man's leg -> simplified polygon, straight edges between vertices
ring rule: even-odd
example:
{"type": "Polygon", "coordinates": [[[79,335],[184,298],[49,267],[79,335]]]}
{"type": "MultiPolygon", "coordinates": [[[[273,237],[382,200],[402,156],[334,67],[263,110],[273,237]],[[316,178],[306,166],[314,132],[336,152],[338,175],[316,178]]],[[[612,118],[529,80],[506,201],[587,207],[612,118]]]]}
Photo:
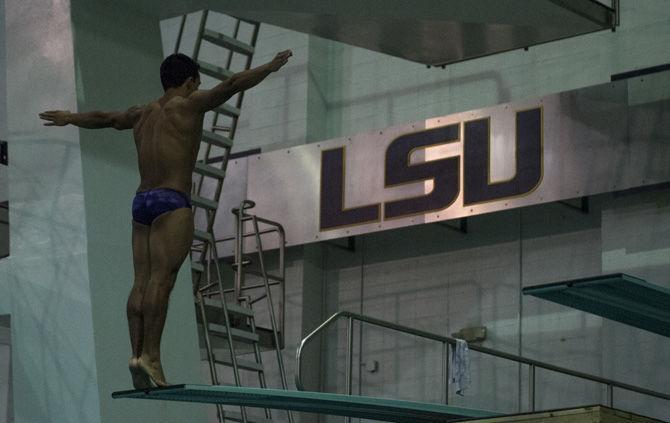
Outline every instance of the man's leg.
{"type": "Polygon", "coordinates": [[[193,216],[190,208],[181,208],[161,215],[155,219],[151,226],[149,246],[150,251],[151,273],[150,280],[144,295],[142,307],[142,313],[144,320],[144,338],[139,363],[141,367],[159,387],[167,385],[162,369],[160,359],[160,342],[167,312],[169,296],[174,284],[177,272],[190,250],[193,238],[193,216]]]}
{"type": "Polygon", "coordinates": [[[143,297],[150,278],[150,263],[149,242],[150,226],[140,224],[140,223],[133,221],[132,244],[134,271],[134,282],[127,303],[127,317],[128,321],[132,354],[129,365],[135,389],[143,389],[151,386],[150,380],[144,372],[140,370],[138,360],[142,351],[144,325],[142,313],[142,309],[143,297]]]}

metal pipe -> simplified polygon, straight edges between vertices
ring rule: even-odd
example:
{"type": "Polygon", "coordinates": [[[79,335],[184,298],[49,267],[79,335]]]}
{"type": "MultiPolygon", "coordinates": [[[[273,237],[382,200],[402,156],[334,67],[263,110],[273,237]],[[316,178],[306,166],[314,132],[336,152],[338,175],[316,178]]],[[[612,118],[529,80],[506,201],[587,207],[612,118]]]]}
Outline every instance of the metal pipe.
{"type": "Polygon", "coordinates": [[[608,407],[613,408],[614,398],[613,399],[614,393],[614,387],[612,384],[608,384],[607,387],[607,399],[608,407]]]}
{"type": "MultiPolygon", "coordinates": [[[[347,395],[352,395],[353,364],[353,318],[349,316],[347,323],[347,345],[346,368],[346,374],[345,372],[347,395]]],[[[351,417],[347,417],[347,422],[350,423],[351,421],[351,417]]]]}
{"type": "MultiPolygon", "coordinates": [[[[254,231],[256,234],[256,244],[260,268],[263,275],[263,279],[266,289],[266,297],[268,306],[269,314],[276,350],[281,382],[283,389],[288,389],[288,386],[286,378],[286,373],[281,352],[277,329],[277,325],[272,298],[271,291],[263,257],[262,241],[259,232],[258,221],[255,216],[252,215],[252,222],[254,231]]],[[[288,412],[288,419],[290,423],[293,423],[293,418],[292,413],[288,412]]],[[[244,208],[240,207],[240,215],[244,214],[244,208]]],[[[241,274],[241,260],[238,265],[238,269],[241,274]]]]}
{"type": "MultiPolygon", "coordinates": [[[[259,347],[258,342],[254,342],[253,345],[254,356],[257,363],[262,364],[262,355],[259,347]]],[[[265,389],[267,386],[264,374],[266,372],[262,371],[257,373],[260,387],[265,389]]],[[[253,333],[257,332],[255,321],[255,317],[249,317],[249,321],[253,333]]],[[[270,409],[265,408],[264,411],[267,419],[271,419],[271,414],[270,409]]],[[[248,298],[246,301],[249,302],[249,307],[253,307],[248,298]]]]}
{"type": "Polygon", "coordinates": [[[207,323],[207,320],[202,292],[198,292],[198,308],[200,312],[203,325],[203,329],[206,351],[208,357],[210,374],[212,381],[214,385],[219,385],[216,369],[214,362],[214,358],[213,351],[211,344],[211,340],[207,323]]]}
{"type": "Polygon", "coordinates": [[[529,371],[529,408],[531,412],[535,411],[535,366],[530,364],[529,371]]]}
{"type": "Polygon", "coordinates": [[[244,222],[242,218],[244,211],[244,200],[240,205],[237,211],[236,222],[236,242],[234,255],[237,266],[235,274],[235,298],[239,297],[241,293],[241,289],[243,282],[242,260],[243,256],[244,241],[242,235],[244,232],[244,222]]]}
{"type": "MultiPolygon", "coordinates": [[[[239,371],[239,367],[237,363],[237,358],[235,352],[234,343],[232,337],[232,327],[223,291],[223,279],[219,263],[215,258],[218,257],[218,252],[216,248],[216,244],[212,243],[210,250],[210,260],[213,260],[217,275],[217,280],[221,294],[220,298],[223,312],[227,335],[226,337],[231,357],[231,362],[233,369],[234,378],[237,386],[241,386],[241,381],[239,371]]],[[[243,423],[247,423],[248,419],[247,418],[246,408],[243,406],[240,407],[243,423]]]]}
{"type": "Polygon", "coordinates": [[[346,384],[346,393],[351,396],[352,392],[353,360],[353,318],[349,317],[347,321],[347,345],[346,368],[345,380],[346,384]]]}
{"type": "Polygon", "coordinates": [[[443,366],[442,373],[443,371],[444,393],[444,404],[449,404],[449,378],[450,380],[449,373],[449,345],[446,341],[442,343],[443,349],[443,366]]]}
{"type": "MultiPolygon", "coordinates": [[[[538,368],[564,374],[575,377],[600,383],[622,389],[670,401],[670,394],[663,393],[616,381],[556,366],[535,360],[476,345],[472,344],[468,346],[470,350],[528,365],[533,365],[538,368]]],[[[456,346],[456,339],[427,332],[385,321],[345,311],[341,311],[334,314],[320,325],[303,339],[297,349],[296,356],[297,363],[296,370],[296,388],[303,391],[303,386],[301,380],[300,365],[302,348],[324,329],[340,318],[350,318],[367,323],[420,337],[448,343],[452,346],[456,346]]]]}

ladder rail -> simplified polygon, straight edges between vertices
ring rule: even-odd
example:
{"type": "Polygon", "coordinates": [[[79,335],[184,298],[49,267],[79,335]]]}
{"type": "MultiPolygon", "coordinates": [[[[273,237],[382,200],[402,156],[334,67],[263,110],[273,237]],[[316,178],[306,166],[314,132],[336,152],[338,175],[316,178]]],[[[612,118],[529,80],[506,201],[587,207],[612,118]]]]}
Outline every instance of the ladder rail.
{"type": "Polygon", "coordinates": [[[278,326],[276,320],[272,298],[271,287],[270,287],[268,278],[266,273],[264,260],[262,254],[262,241],[258,232],[258,222],[255,217],[252,220],[256,235],[256,243],[261,271],[263,274],[263,282],[265,286],[267,305],[269,312],[273,336],[276,347],[277,356],[281,380],[283,389],[288,389],[288,386],[286,378],[286,374],[282,356],[281,354],[279,337],[278,332],[278,326]]]}
{"type": "MultiPolygon", "coordinates": [[[[265,298],[270,322],[280,376],[281,385],[284,390],[288,389],[288,384],[286,376],[286,371],[281,351],[281,344],[279,333],[280,329],[277,323],[270,283],[267,272],[263,255],[262,239],[260,233],[259,222],[274,226],[279,237],[279,261],[280,273],[284,281],[285,271],[284,263],[285,255],[285,232],[281,224],[246,213],[244,211],[256,206],[252,201],[243,200],[238,208],[232,209],[236,217],[236,230],[235,261],[238,264],[236,268],[235,291],[237,296],[242,292],[244,285],[244,273],[242,262],[244,255],[244,243],[245,223],[250,222],[252,226],[252,233],[254,238],[260,273],[263,281],[262,286],[266,289],[260,298],[265,298]]],[[[288,419],[290,423],[294,421],[292,413],[287,411],[288,419]]],[[[281,282],[281,293],[285,293],[285,284],[281,282]]],[[[254,303],[260,299],[254,299],[250,304],[254,303]]]]}
{"type": "MultiPolygon", "coordinates": [[[[197,294],[200,312],[203,325],[203,331],[205,339],[205,344],[212,383],[218,385],[219,381],[215,363],[215,358],[209,332],[209,324],[205,310],[203,290],[198,290],[197,294]]],[[[238,365],[235,357],[233,340],[231,330],[226,330],[226,339],[228,347],[231,353],[231,361],[233,369],[234,379],[237,386],[241,386],[241,382],[238,365]]],[[[211,280],[211,267],[213,262],[217,276],[219,287],[222,288],[222,273],[218,261],[209,259],[207,262],[206,272],[209,280],[211,280]]],[[[230,322],[225,299],[221,294],[221,302],[226,329],[230,328],[230,322]]],[[[217,405],[217,413],[222,423],[225,418],[225,411],[221,405],[217,405]]],[[[247,423],[247,415],[245,407],[241,406],[241,414],[243,423],[247,423]]],[[[216,247],[214,242],[209,250],[211,255],[216,254],[216,247]]]]}
{"type": "MultiPolygon", "coordinates": [[[[262,355],[258,343],[253,343],[253,350],[256,362],[262,364],[262,355]]],[[[264,372],[257,372],[260,388],[267,388],[267,385],[264,372]]],[[[250,319],[250,324],[253,332],[256,332],[255,316],[250,319]]],[[[271,410],[266,408],[265,411],[266,418],[271,419],[271,410]]],[[[251,305],[249,298],[248,300],[249,304],[251,305]]]]}
{"type": "MultiPolygon", "coordinates": [[[[261,235],[273,233],[277,233],[278,239],[279,267],[278,271],[279,275],[273,275],[265,271],[258,272],[257,276],[267,279],[273,280],[267,284],[270,286],[280,285],[280,291],[281,295],[280,306],[285,304],[285,249],[286,241],[285,231],[282,225],[278,222],[252,215],[240,215],[238,218],[238,228],[243,227],[244,222],[255,220],[271,227],[269,228],[257,231],[246,232],[242,230],[243,235],[239,235],[240,231],[236,230],[237,235],[235,236],[236,244],[236,251],[243,251],[243,240],[240,238],[251,237],[256,237],[256,234],[261,235]]],[[[240,297],[244,291],[266,288],[266,281],[258,284],[245,285],[243,275],[240,275],[235,284],[235,291],[240,297]]],[[[285,313],[280,313],[281,319],[278,326],[278,330],[282,335],[279,339],[279,346],[284,344],[285,313]]],[[[217,242],[224,242],[232,240],[233,237],[227,237],[217,240],[217,242]]],[[[235,255],[235,262],[240,264],[242,255],[235,255]]],[[[258,302],[263,296],[253,300],[251,304],[258,302]]]]}
{"type": "MultiPolygon", "coordinates": [[[[208,359],[208,365],[211,379],[213,384],[219,385],[218,378],[218,374],[216,370],[215,359],[211,343],[211,339],[207,325],[205,324],[203,328],[203,332],[205,341],[206,351],[208,359]]],[[[202,293],[198,291],[198,308],[200,312],[202,321],[207,322],[206,312],[204,306],[204,299],[202,293]]],[[[224,415],[224,411],[223,407],[219,404],[217,404],[217,415],[222,416],[224,415]]]]}
{"type": "Polygon", "coordinates": [[[174,53],[177,54],[181,45],[181,42],[185,26],[186,20],[188,15],[182,15],[178,34],[177,39],[175,45],[174,53]]]}

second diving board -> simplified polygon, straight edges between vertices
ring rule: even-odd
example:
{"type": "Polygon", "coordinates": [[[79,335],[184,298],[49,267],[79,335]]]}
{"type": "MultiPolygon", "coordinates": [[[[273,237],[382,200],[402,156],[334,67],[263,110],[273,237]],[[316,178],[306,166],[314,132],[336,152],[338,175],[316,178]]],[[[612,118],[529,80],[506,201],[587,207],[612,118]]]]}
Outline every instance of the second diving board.
{"type": "Polygon", "coordinates": [[[143,390],[118,391],[112,394],[112,398],[131,398],[220,404],[288,410],[362,418],[374,420],[406,423],[425,422],[450,422],[463,419],[493,417],[501,414],[486,411],[438,404],[328,393],[228,386],[191,385],[186,384],[143,390]]]}
{"type": "Polygon", "coordinates": [[[665,336],[670,336],[670,289],[651,284],[641,279],[628,275],[619,273],[573,280],[523,288],[523,294],[534,296],[587,312],[665,336]]]}

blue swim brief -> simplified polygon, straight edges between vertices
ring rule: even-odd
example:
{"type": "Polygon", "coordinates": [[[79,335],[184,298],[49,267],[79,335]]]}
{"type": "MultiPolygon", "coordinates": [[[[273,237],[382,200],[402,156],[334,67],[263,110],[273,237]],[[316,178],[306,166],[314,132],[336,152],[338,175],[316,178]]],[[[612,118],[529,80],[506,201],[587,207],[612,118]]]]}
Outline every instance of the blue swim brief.
{"type": "Polygon", "coordinates": [[[133,220],[144,225],[149,225],[161,214],[181,208],[191,208],[190,196],[182,192],[167,188],[158,188],[136,193],[132,206],[132,212],[133,220]]]}

